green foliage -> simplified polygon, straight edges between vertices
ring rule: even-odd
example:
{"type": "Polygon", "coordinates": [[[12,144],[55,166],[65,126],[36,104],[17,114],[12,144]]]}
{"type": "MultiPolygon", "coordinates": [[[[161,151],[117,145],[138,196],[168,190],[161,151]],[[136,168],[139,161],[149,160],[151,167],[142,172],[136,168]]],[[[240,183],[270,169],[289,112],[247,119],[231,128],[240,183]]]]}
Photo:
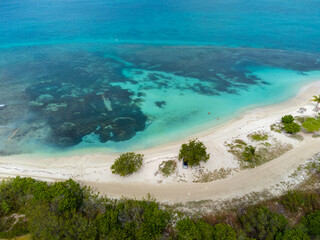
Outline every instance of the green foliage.
{"type": "Polygon", "coordinates": [[[287,219],[282,215],[275,213],[264,207],[252,207],[245,209],[243,214],[239,215],[240,226],[236,221],[238,237],[232,227],[224,223],[217,224],[213,227],[204,221],[185,218],[175,224],[176,218],[171,212],[163,209],[150,197],[141,201],[124,199],[114,200],[99,197],[93,194],[86,188],[71,180],[49,184],[31,179],[20,177],[4,181],[0,184],[1,213],[0,220],[0,238],[11,238],[29,233],[33,239],[135,239],[211,239],[220,240],[224,239],[233,240],[237,239],[241,240],[258,239],[294,240],[299,239],[306,240],[310,239],[308,234],[316,238],[320,235],[320,211],[311,212],[319,207],[319,196],[314,193],[307,193],[296,191],[290,191],[278,200],[289,212],[297,212],[290,223],[295,222],[302,216],[301,223],[289,229],[287,219]],[[303,217],[305,212],[310,212],[307,216],[303,217]]]}
{"type": "Polygon", "coordinates": [[[268,134],[257,132],[249,135],[247,136],[250,137],[252,140],[257,141],[264,141],[268,140],[268,134]]]}
{"type": "Polygon", "coordinates": [[[240,217],[240,221],[242,224],[245,230],[250,237],[256,238],[261,240],[268,239],[274,239],[277,234],[281,234],[285,229],[288,223],[287,219],[282,215],[280,215],[271,211],[265,207],[258,208],[249,208],[246,213],[246,214],[240,217]]]}
{"type": "Polygon", "coordinates": [[[312,236],[320,236],[320,211],[318,210],[306,216],[301,222],[307,227],[308,231],[308,233],[312,236]]]}
{"type": "Polygon", "coordinates": [[[0,219],[0,239],[5,238],[10,238],[8,239],[14,238],[14,237],[23,235],[28,233],[28,224],[26,220],[22,217],[17,219],[17,221],[16,222],[15,217],[12,216],[12,217],[0,219]]]}
{"type": "Polygon", "coordinates": [[[318,106],[320,102],[320,93],[318,96],[314,95],[313,97],[314,98],[309,101],[313,101],[317,103],[316,107],[318,107],[318,106]]]}
{"type": "Polygon", "coordinates": [[[294,123],[285,123],[283,128],[286,132],[290,134],[294,134],[300,132],[301,128],[302,127],[298,124],[293,122],[294,123]]]}
{"type": "Polygon", "coordinates": [[[206,162],[209,159],[210,155],[211,154],[207,154],[206,150],[206,146],[201,142],[199,140],[195,139],[196,140],[190,140],[188,144],[182,144],[179,155],[179,160],[183,160],[185,162],[190,166],[195,166],[199,165],[201,161],[202,161],[206,162]]]}
{"type": "Polygon", "coordinates": [[[20,209],[24,207],[24,204],[32,193],[34,187],[37,183],[37,181],[31,178],[25,178],[18,177],[11,179],[7,180],[3,180],[0,185],[0,216],[10,214],[10,213],[19,211],[20,209]]]}
{"type": "Polygon", "coordinates": [[[119,229],[122,225],[122,230],[117,232],[117,234],[121,234],[122,238],[121,239],[127,238],[140,239],[155,239],[161,236],[162,233],[168,223],[170,218],[170,214],[165,211],[160,209],[158,204],[153,201],[144,200],[142,201],[127,200],[117,204],[116,208],[116,212],[118,212],[118,219],[120,223],[119,229]]]}
{"type": "Polygon", "coordinates": [[[234,139],[234,143],[245,146],[247,145],[247,143],[240,139],[236,139],[235,141],[234,139]]]}
{"type": "Polygon", "coordinates": [[[224,223],[219,223],[221,224],[216,224],[214,227],[214,240],[236,240],[236,233],[234,229],[230,226],[224,223]]]}
{"type": "Polygon", "coordinates": [[[33,206],[28,213],[29,219],[29,229],[35,239],[96,239],[97,232],[91,220],[86,218],[80,213],[78,213],[74,210],[61,214],[57,214],[51,211],[49,204],[38,204],[33,206]]]}
{"type": "Polygon", "coordinates": [[[320,130],[320,118],[307,118],[305,122],[301,124],[303,125],[302,126],[306,131],[311,132],[315,132],[320,130]]]}
{"type": "Polygon", "coordinates": [[[142,166],[143,162],[143,155],[141,154],[136,154],[132,152],[128,152],[130,153],[125,153],[120,155],[115,161],[111,168],[113,174],[118,174],[121,176],[126,176],[138,171],[142,166]]]}
{"type": "Polygon", "coordinates": [[[292,190],[294,191],[289,191],[284,195],[282,196],[280,201],[283,206],[288,210],[291,212],[296,212],[301,208],[302,208],[307,212],[309,212],[313,210],[317,204],[317,195],[313,194],[304,193],[300,191],[292,190]]]}
{"type": "Polygon", "coordinates": [[[56,182],[52,185],[49,188],[48,195],[50,196],[43,196],[44,199],[50,199],[52,204],[50,205],[60,213],[77,209],[82,205],[82,203],[84,195],[83,190],[80,185],[80,184],[70,179],[64,182],[56,182]]]}
{"type": "Polygon", "coordinates": [[[249,162],[253,161],[256,155],[255,156],[256,148],[251,145],[248,146],[246,146],[242,154],[243,160],[249,162]]]}
{"type": "Polygon", "coordinates": [[[179,221],[176,228],[178,230],[178,234],[177,239],[190,240],[198,239],[209,240],[213,239],[213,230],[212,226],[200,220],[196,222],[192,221],[190,218],[186,218],[179,221]]]}
{"type": "Polygon", "coordinates": [[[172,160],[167,160],[169,161],[164,161],[160,164],[159,169],[159,170],[162,174],[163,175],[167,177],[174,173],[176,169],[177,165],[176,161],[172,160]]]}
{"type": "Polygon", "coordinates": [[[281,118],[282,123],[289,124],[293,123],[294,121],[294,117],[291,115],[286,115],[281,118]]]}
{"type": "Polygon", "coordinates": [[[310,240],[310,238],[306,231],[307,230],[302,227],[299,227],[299,226],[292,229],[286,230],[283,235],[280,239],[283,240],[310,240]]]}

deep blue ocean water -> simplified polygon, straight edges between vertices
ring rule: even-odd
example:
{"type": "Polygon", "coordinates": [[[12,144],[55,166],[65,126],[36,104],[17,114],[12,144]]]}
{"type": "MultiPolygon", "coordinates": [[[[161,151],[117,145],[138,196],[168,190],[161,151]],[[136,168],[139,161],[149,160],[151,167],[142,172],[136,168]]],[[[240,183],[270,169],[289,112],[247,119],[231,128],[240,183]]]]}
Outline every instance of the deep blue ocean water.
{"type": "Polygon", "coordinates": [[[320,78],[320,0],[259,0],[183,0],[134,0],[95,0],[5,0],[0,2],[0,151],[2,155],[26,153],[67,153],[71,151],[122,151],[140,149],[172,141],[226,121],[250,107],[276,103],[292,97],[303,84],[320,78]]]}

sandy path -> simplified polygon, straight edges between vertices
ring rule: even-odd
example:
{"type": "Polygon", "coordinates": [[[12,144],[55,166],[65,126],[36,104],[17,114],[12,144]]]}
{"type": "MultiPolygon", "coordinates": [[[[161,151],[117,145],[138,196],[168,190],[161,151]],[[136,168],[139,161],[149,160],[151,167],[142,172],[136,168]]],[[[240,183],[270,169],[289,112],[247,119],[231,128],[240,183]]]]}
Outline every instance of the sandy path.
{"type": "Polygon", "coordinates": [[[284,176],[286,176],[309,158],[320,151],[320,139],[315,140],[315,139],[308,138],[303,144],[278,158],[259,167],[249,170],[241,171],[235,174],[230,178],[209,183],[179,183],[161,184],[163,185],[128,183],[124,184],[118,183],[106,183],[84,182],[100,192],[110,196],[121,197],[121,196],[141,198],[145,196],[149,193],[160,201],[181,202],[207,200],[208,199],[214,200],[230,198],[244,195],[256,191],[260,191],[275,185],[284,180],[284,176]]]}

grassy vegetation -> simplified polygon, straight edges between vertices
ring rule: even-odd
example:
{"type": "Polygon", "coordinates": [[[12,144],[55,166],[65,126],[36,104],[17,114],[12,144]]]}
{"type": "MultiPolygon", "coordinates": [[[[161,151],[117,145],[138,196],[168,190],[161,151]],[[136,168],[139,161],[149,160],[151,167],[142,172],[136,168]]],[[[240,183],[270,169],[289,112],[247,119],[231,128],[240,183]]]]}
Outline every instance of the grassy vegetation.
{"type": "Polygon", "coordinates": [[[258,132],[252,133],[247,136],[252,139],[254,141],[264,141],[268,140],[268,136],[269,137],[267,133],[258,132]]]}
{"type": "Polygon", "coordinates": [[[228,144],[227,143],[228,151],[236,157],[239,162],[241,169],[246,169],[253,168],[259,166],[280,156],[291,149],[292,149],[292,145],[286,144],[277,143],[273,145],[267,142],[263,141],[256,147],[249,145],[242,140],[236,138],[232,143],[228,144]]]}
{"type": "Polygon", "coordinates": [[[271,131],[276,131],[274,132],[281,133],[282,131],[282,126],[279,124],[275,123],[271,125],[270,128],[271,131]]]}
{"type": "Polygon", "coordinates": [[[3,181],[0,185],[0,238],[12,238],[22,236],[21,239],[165,239],[228,239],[232,240],[241,239],[275,239],[280,240],[303,239],[316,239],[320,232],[320,190],[306,192],[300,191],[292,191],[281,197],[266,201],[250,207],[240,206],[233,210],[218,214],[206,214],[191,218],[188,214],[161,206],[150,197],[140,201],[127,199],[113,200],[93,194],[88,187],[83,187],[71,180],[49,184],[29,178],[18,178],[3,181]]]}
{"type": "Polygon", "coordinates": [[[316,118],[308,118],[302,123],[302,127],[308,132],[316,132],[320,130],[320,117],[316,118]]]}
{"type": "Polygon", "coordinates": [[[172,160],[167,160],[169,161],[164,161],[160,164],[159,169],[159,171],[162,175],[167,177],[171,175],[176,171],[177,165],[176,161],[172,160]]]}
{"type": "Polygon", "coordinates": [[[194,181],[192,182],[199,183],[210,182],[226,178],[231,174],[232,170],[233,169],[227,168],[229,169],[220,168],[222,169],[211,171],[204,171],[202,168],[194,177],[194,181]]]}

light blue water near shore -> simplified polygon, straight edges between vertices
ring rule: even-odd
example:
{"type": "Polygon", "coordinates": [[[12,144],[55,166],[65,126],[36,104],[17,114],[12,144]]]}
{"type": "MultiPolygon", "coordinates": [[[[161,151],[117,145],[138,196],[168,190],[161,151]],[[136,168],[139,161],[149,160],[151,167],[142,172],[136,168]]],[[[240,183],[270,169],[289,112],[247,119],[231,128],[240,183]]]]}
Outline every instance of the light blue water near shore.
{"type": "Polygon", "coordinates": [[[281,102],[295,95],[301,86],[311,81],[320,79],[320,2],[315,0],[299,1],[246,0],[242,1],[230,0],[222,1],[192,0],[180,1],[114,0],[108,1],[70,0],[44,1],[28,0],[0,1],[0,107],[0,131],[0,151],[2,155],[26,153],[68,154],[76,152],[101,151],[109,152],[141,149],[176,140],[226,121],[248,108],[281,102]]]}

